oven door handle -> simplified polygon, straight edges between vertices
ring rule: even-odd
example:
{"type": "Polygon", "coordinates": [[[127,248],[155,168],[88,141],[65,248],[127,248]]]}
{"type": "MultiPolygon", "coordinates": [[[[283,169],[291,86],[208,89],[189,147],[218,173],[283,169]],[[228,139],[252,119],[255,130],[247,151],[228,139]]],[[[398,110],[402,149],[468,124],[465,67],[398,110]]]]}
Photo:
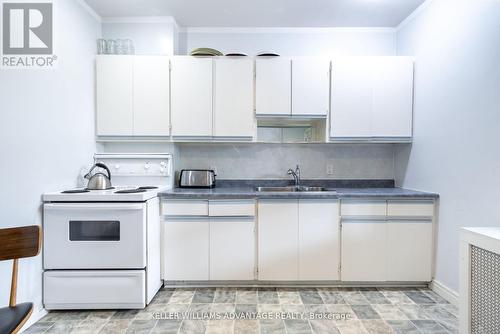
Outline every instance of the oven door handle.
{"type": "Polygon", "coordinates": [[[54,210],[72,210],[76,209],[95,210],[143,210],[143,204],[111,204],[113,203],[108,204],[104,204],[98,205],[90,203],[80,203],[76,204],[62,203],[56,204],[45,204],[44,207],[45,209],[54,210]]]}

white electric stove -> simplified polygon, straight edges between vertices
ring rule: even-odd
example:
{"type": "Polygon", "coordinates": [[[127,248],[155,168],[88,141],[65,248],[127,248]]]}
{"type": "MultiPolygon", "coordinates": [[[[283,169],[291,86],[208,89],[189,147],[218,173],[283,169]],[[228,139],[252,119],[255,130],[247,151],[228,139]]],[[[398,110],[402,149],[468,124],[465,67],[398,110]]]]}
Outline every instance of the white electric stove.
{"type": "Polygon", "coordinates": [[[71,189],[44,194],[44,220],[43,224],[44,238],[44,305],[46,309],[125,309],[144,308],[152,299],[162,284],[160,276],[160,221],[158,192],[173,187],[172,164],[172,156],[168,154],[95,154],[95,162],[101,162],[107,165],[111,172],[112,189],[104,190],[71,189]]]}

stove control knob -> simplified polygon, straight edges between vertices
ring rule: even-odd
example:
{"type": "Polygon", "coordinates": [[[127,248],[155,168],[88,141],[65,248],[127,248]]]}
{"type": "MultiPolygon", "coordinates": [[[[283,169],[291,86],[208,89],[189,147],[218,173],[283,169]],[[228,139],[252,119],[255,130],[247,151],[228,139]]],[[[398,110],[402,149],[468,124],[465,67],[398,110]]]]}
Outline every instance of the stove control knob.
{"type": "Polygon", "coordinates": [[[144,165],[144,169],[148,170],[150,167],[150,163],[149,162],[144,165]]]}

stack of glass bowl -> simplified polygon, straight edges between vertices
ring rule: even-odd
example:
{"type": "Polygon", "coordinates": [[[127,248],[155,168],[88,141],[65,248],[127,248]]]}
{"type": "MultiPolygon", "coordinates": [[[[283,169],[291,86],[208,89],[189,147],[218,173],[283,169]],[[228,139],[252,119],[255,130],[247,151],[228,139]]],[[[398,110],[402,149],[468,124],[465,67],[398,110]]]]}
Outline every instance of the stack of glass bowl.
{"type": "Polygon", "coordinates": [[[97,39],[97,50],[98,54],[121,55],[131,55],[135,54],[135,50],[134,45],[132,40],[128,39],[97,39]]]}

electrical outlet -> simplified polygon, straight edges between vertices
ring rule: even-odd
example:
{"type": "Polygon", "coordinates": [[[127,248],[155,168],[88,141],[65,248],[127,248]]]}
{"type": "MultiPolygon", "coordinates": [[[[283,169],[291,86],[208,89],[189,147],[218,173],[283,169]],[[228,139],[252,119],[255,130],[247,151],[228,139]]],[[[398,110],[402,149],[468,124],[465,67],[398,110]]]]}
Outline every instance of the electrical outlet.
{"type": "Polygon", "coordinates": [[[214,165],[213,165],[208,168],[212,170],[213,170],[216,175],[217,173],[217,167],[214,165]]]}
{"type": "Polygon", "coordinates": [[[334,174],[334,170],[333,165],[329,164],[327,164],[326,169],[326,174],[328,175],[332,175],[334,174]]]}

